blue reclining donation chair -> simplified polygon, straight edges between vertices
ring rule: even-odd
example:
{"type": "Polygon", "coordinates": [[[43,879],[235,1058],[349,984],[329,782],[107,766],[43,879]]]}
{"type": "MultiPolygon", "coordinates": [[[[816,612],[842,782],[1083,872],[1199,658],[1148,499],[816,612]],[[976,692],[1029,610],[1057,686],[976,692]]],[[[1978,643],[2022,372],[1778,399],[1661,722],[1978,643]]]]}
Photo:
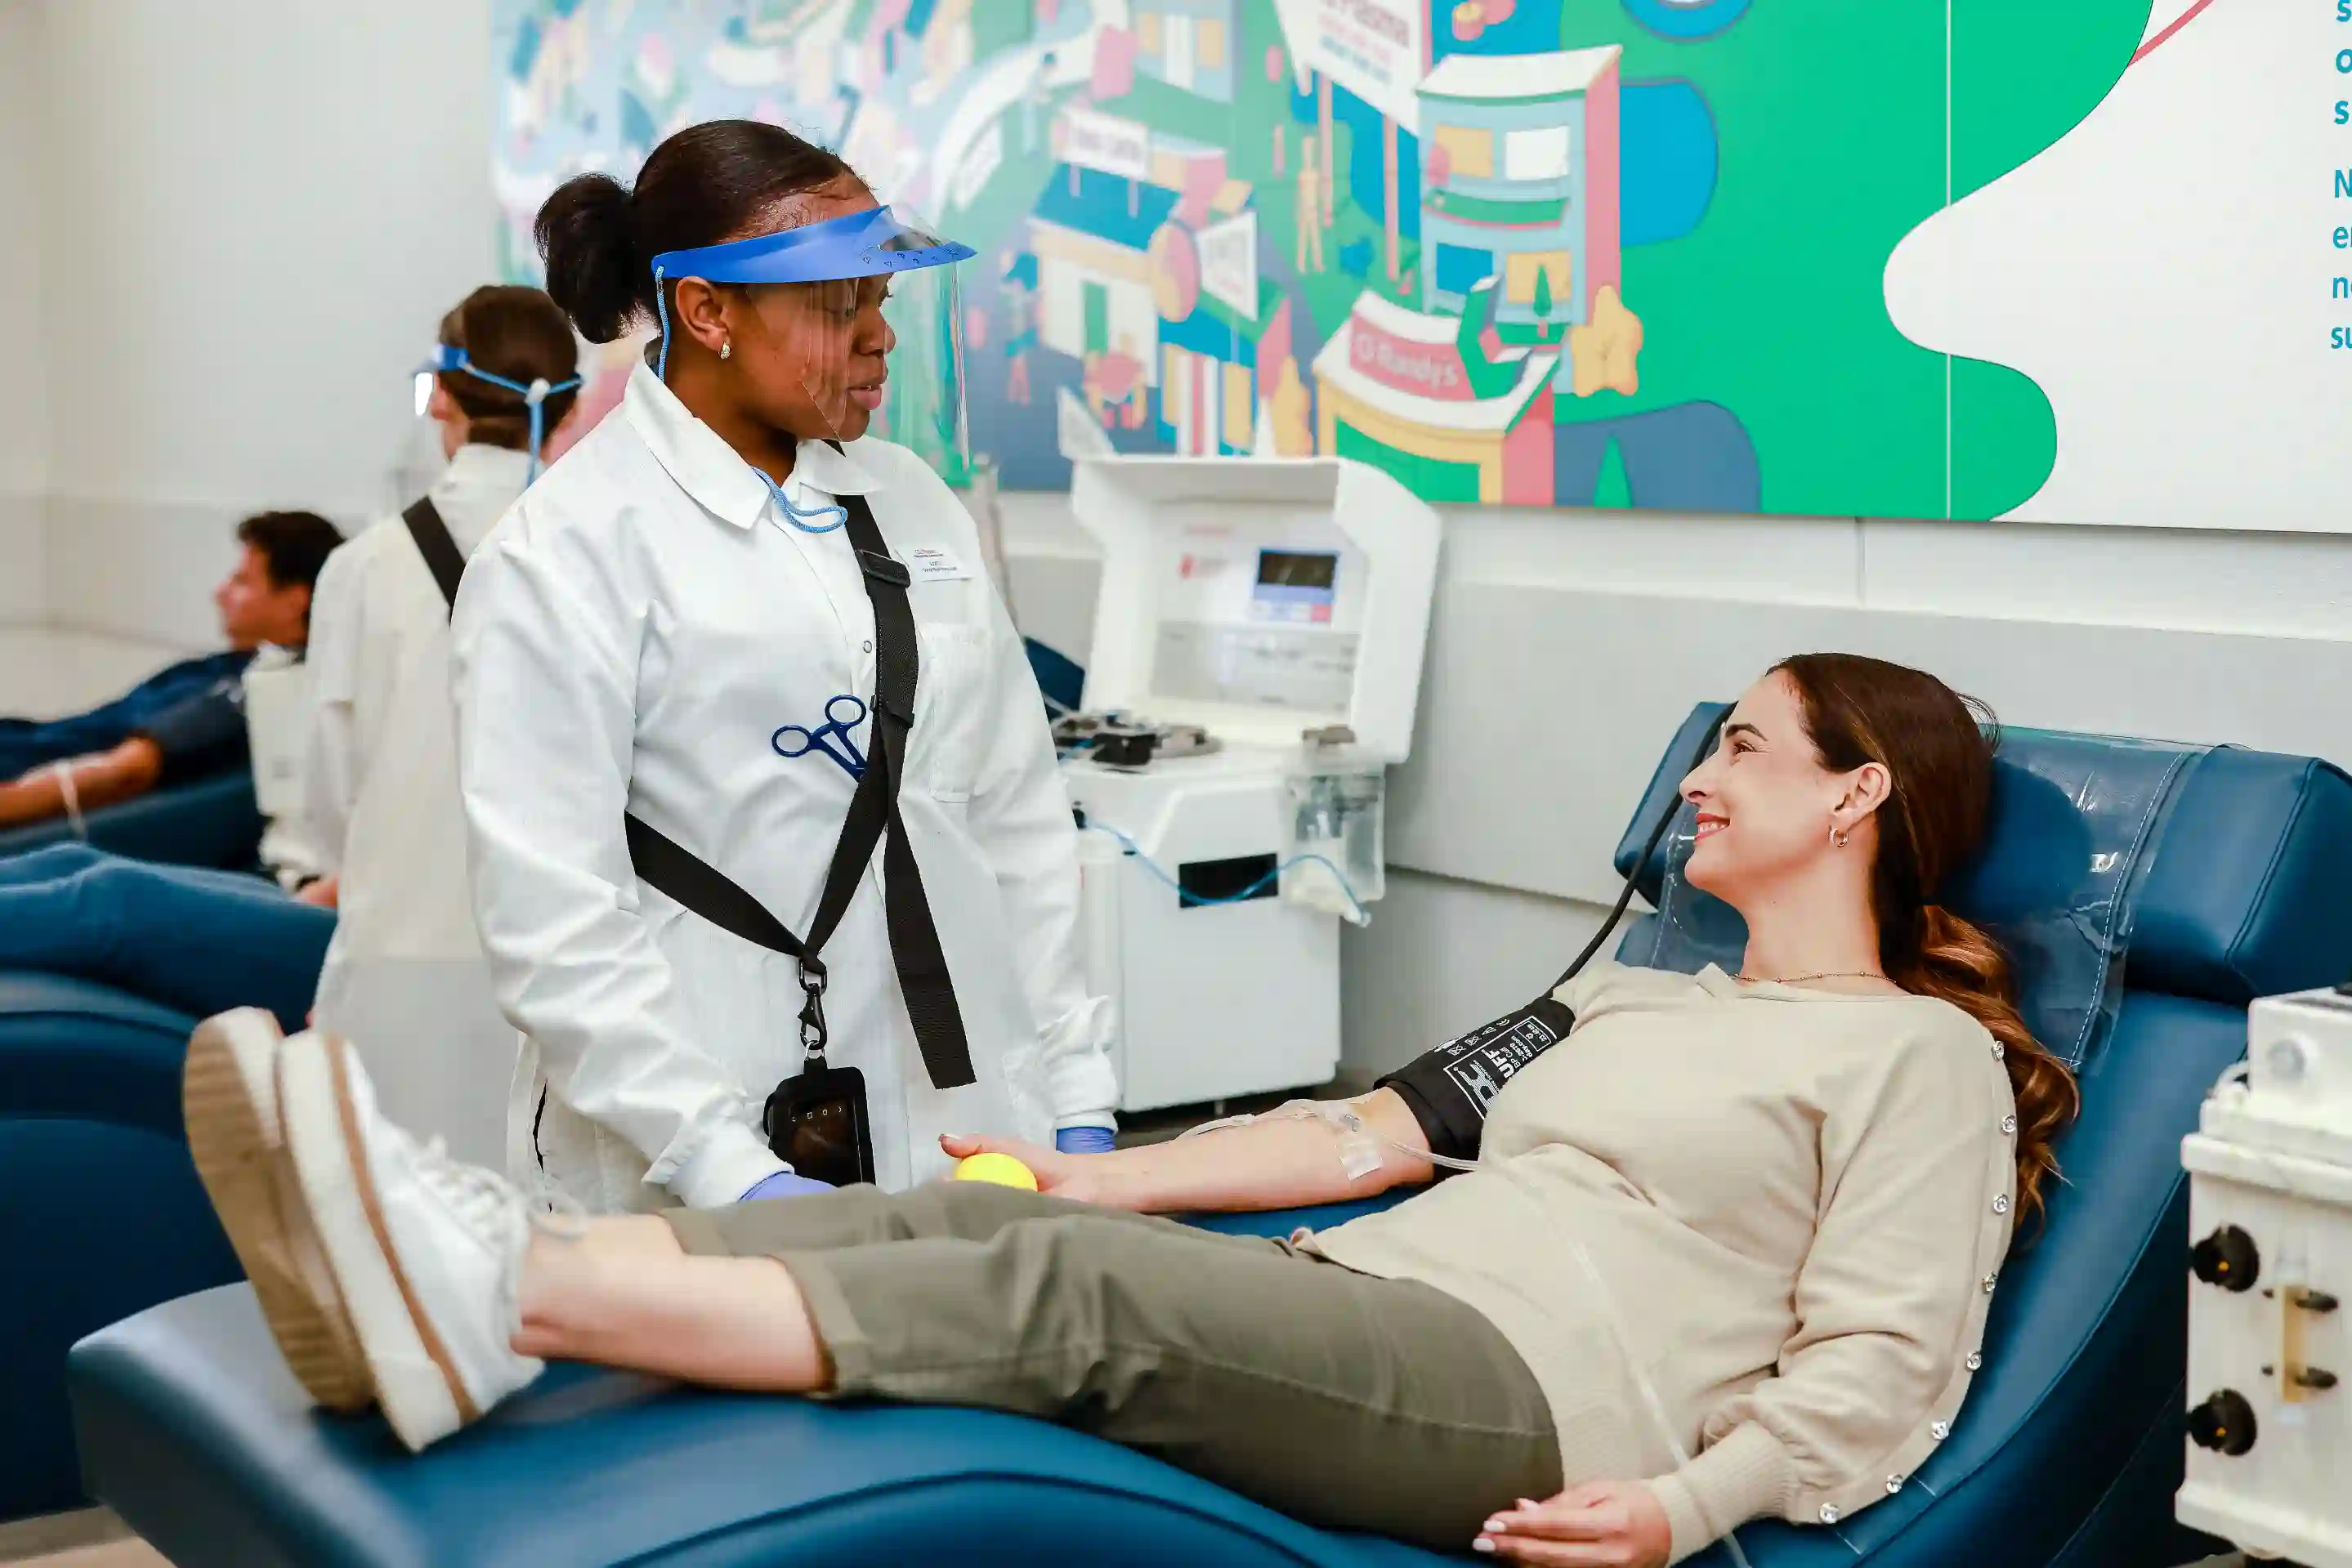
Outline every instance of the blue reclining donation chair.
{"type": "MultiPolygon", "coordinates": [[[[85,1469],[93,1490],[174,1562],[193,1565],[327,1564],[386,1568],[623,1563],[718,1568],[918,1563],[1404,1568],[1442,1559],[1388,1541],[1321,1532],[1145,1456],[1035,1420],[960,1409],[852,1406],[675,1389],[608,1371],[562,1368],[470,1431],[412,1458],[375,1417],[329,1418],[311,1413],[274,1349],[247,1289],[238,1285],[155,1308],[96,1334],[74,1350],[70,1380],[85,1469]]],[[[2352,975],[2352,780],[2325,763],[2257,753],[2177,754],[2122,854],[2096,849],[2071,801],[2105,799],[2097,788],[2069,794],[2032,771],[2042,759],[2097,767],[2110,742],[2021,735],[2008,745],[1988,848],[1951,904],[2000,927],[2027,889],[2113,874],[2112,894],[2068,908],[2106,962],[2093,973],[2034,949],[2020,956],[2029,1017],[2061,1021],[2082,1068],[2084,1114],[2059,1151],[2066,1173],[2044,1228],[2003,1270],[1979,1375],[1948,1443],[1883,1501],[1832,1528],[1743,1527],[1739,1539],[1757,1567],[2056,1564],[2075,1568],[2173,1563],[2197,1553],[2169,1517],[2180,1462],[2186,1239],[2178,1146],[2209,1086],[2242,1051],[2247,999],[2352,975]]],[[[1672,849],[1640,869],[1632,863],[1716,708],[1694,713],[1654,781],[1621,858],[1669,913],[1628,933],[1622,956],[1696,965],[1724,935],[1672,887],[1672,849]]],[[[1281,1232],[1302,1219],[1297,1214],[1221,1218],[1219,1228],[1281,1232]]],[[[2116,767],[2147,761],[2147,749],[2116,742],[2116,767]]]]}
{"type": "Polygon", "coordinates": [[[0,1521],[77,1507],[87,1501],[78,1469],[66,1385],[66,1354],[76,1340],[131,1312],[242,1277],[190,1163],[182,1132],[180,1078],[193,1019],[101,985],[57,976],[0,971],[0,1521]]]}

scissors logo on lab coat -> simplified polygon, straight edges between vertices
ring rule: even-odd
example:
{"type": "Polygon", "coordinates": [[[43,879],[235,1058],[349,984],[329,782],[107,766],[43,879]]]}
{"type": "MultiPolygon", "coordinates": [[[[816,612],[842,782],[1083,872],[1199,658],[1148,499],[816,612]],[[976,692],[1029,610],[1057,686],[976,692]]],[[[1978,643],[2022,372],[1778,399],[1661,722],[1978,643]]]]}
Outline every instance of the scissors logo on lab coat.
{"type": "Polygon", "coordinates": [[[828,700],[824,708],[824,723],[814,728],[793,725],[782,726],[772,736],[772,747],[781,757],[793,760],[816,752],[829,758],[854,779],[862,779],[867,765],[866,757],[852,739],[852,732],[868,717],[867,705],[854,695],[844,694],[828,700]]]}

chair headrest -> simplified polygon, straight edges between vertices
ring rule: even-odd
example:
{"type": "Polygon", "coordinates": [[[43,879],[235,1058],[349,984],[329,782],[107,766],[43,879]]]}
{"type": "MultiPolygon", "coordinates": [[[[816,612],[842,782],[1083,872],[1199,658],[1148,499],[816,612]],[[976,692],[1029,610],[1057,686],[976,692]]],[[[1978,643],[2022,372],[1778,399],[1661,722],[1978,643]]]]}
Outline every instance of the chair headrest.
{"type": "MultiPolygon", "coordinates": [[[[2352,978],[2352,777],[2326,761],[2225,748],[2192,760],[2182,775],[2137,886],[2126,964],[2126,986],[2231,1005],[2262,996],[2352,978]]],[[[2007,913],[2035,906],[2053,884],[2070,879],[2092,842],[2091,823],[2070,797],[2034,771],[2036,747],[2115,747],[2119,760],[2140,743],[2016,731],[2003,738],[1986,841],[1979,855],[1945,891],[1944,902],[1963,916],[1998,926],[2007,913]]],[[[1620,874],[1633,874],[1636,857],[1728,706],[1705,703],[1694,710],[1671,742],[1616,852],[1620,874]]],[[[1654,904],[1659,896],[1671,837],[1641,869],[1636,886],[1654,904]]]]}

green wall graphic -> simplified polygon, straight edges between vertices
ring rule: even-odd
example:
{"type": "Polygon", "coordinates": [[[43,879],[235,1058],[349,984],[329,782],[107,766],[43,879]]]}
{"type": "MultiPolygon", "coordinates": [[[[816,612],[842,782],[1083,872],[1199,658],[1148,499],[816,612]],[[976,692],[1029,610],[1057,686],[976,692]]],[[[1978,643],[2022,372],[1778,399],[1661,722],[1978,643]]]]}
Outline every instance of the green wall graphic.
{"type": "Polygon", "coordinates": [[[631,170],[662,134],[700,119],[745,115],[787,123],[843,151],[883,193],[980,248],[963,277],[972,440],[1016,486],[1066,484],[1069,429],[1103,449],[1214,454],[1336,452],[1381,465],[1436,499],[1822,515],[1992,517],[2020,506],[2053,471],[2058,427],[2044,392],[2017,370],[1919,347],[1889,319],[1889,257],[1924,222],[2052,147],[2116,87],[2150,25],[2147,0],[498,0],[501,109],[496,152],[509,272],[530,277],[529,217],[548,189],[582,167],[631,170]]]}

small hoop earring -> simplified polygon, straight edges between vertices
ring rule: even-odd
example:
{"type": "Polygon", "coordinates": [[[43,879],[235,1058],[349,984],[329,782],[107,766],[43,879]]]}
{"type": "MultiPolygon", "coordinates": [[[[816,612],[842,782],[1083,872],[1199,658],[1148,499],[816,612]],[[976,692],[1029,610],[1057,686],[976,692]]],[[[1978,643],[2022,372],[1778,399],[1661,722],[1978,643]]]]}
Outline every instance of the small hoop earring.
{"type": "Polygon", "coordinates": [[[722,361],[730,359],[731,355],[731,340],[723,340],[719,352],[719,357],[722,361]]]}
{"type": "Polygon", "coordinates": [[[1841,830],[1832,822],[1830,828],[1830,839],[1833,847],[1840,849],[1849,846],[1849,835],[1841,830]]]}

